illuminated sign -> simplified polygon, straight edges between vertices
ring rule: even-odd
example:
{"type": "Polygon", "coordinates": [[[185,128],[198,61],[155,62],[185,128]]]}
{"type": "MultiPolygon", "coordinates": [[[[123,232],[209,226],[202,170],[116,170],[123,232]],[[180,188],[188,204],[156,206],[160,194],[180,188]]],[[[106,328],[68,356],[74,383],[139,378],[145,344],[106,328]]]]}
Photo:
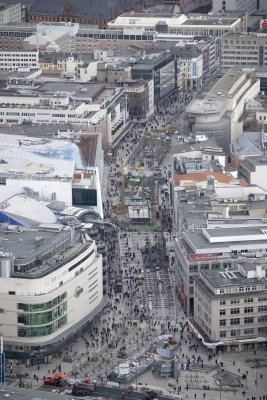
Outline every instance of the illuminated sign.
{"type": "Polygon", "coordinates": [[[204,254],[189,254],[188,257],[189,261],[200,261],[213,260],[217,260],[218,258],[219,253],[206,253],[204,254]]]}

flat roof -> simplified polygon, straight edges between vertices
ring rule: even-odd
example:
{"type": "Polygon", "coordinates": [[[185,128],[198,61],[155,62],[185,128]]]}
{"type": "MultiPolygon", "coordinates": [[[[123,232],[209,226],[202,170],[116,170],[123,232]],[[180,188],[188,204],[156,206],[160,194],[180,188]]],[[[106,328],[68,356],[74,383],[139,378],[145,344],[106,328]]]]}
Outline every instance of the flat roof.
{"type": "Polygon", "coordinates": [[[191,102],[187,107],[187,112],[191,113],[200,114],[214,114],[219,113],[226,103],[226,100],[217,100],[206,98],[204,99],[196,99],[191,102]]]}
{"type": "MultiPolygon", "coordinates": [[[[257,277],[253,278],[248,278],[242,274],[239,270],[232,270],[227,271],[207,270],[202,270],[201,274],[198,278],[198,280],[204,283],[201,275],[208,279],[216,288],[220,288],[230,286],[242,285],[247,286],[261,282],[257,277]]],[[[255,270],[256,266],[255,264],[254,267],[252,266],[251,270],[255,270]]],[[[250,292],[249,291],[250,295],[254,292],[250,292]]],[[[266,278],[263,279],[266,281],[266,278]]],[[[244,296],[244,292],[243,293],[244,296]]]]}
{"type": "MultiPolygon", "coordinates": [[[[22,227],[18,227],[18,229],[14,230],[7,229],[4,233],[1,229],[1,238],[6,240],[1,240],[1,252],[8,253],[12,253],[15,257],[15,259],[19,259],[23,260],[30,256],[33,257],[37,256],[42,253],[45,249],[52,245],[55,241],[66,234],[66,232],[70,232],[68,228],[67,231],[64,226],[57,224],[52,224],[59,229],[52,232],[44,229],[34,229],[22,227]]],[[[3,228],[3,224],[1,227],[3,228]]]]}
{"type": "MultiPolygon", "coordinates": [[[[257,166],[261,165],[259,166],[266,167],[267,165],[267,157],[263,156],[252,156],[250,157],[246,157],[246,160],[250,163],[256,166],[257,166]]],[[[246,165],[246,162],[245,163],[246,165]]]]}
{"type": "Polygon", "coordinates": [[[234,19],[221,19],[219,23],[219,16],[218,18],[202,19],[192,19],[188,18],[185,22],[182,23],[182,25],[203,26],[207,25],[216,27],[217,28],[228,26],[230,26],[237,21],[238,21],[238,18],[234,19]]]}
{"type": "MultiPolygon", "coordinates": [[[[208,94],[207,93],[206,99],[210,99],[211,97],[214,102],[214,98],[215,96],[218,100],[219,99],[223,96],[227,97],[229,96],[229,92],[232,88],[234,84],[238,81],[240,77],[241,77],[246,74],[245,73],[242,69],[230,69],[221,79],[217,81],[208,94]]],[[[246,82],[244,79],[244,83],[246,82]]]]}
{"type": "Polygon", "coordinates": [[[58,91],[75,93],[75,97],[84,98],[94,98],[99,92],[105,88],[105,83],[85,83],[77,82],[55,81],[47,81],[41,85],[38,89],[39,92],[45,91],[46,92],[56,92],[58,91]]]}
{"type": "Polygon", "coordinates": [[[212,239],[216,239],[223,238],[227,236],[234,238],[235,237],[240,238],[242,241],[242,237],[246,237],[250,236],[253,241],[253,236],[264,235],[266,235],[266,244],[267,242],[267,224],[266,226],[256,227],[258,226],[247,227],[244,231],[244,228],[235,227],[231,227],[230,229],[225,230],[225,228],[211,228],[205,229],[205,230],[212,240],[212,239]]]}

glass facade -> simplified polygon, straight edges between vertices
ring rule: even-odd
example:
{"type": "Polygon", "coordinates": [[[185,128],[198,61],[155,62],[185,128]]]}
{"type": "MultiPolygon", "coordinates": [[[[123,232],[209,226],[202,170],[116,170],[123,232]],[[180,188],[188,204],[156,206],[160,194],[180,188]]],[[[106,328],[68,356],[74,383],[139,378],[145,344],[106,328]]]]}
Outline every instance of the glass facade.
{"type": "Polygon", "coordinates": [[[67,324],[67,314],[59,319],[50,324],[42,326],[25,328],[18,328],[18,336],[21,337],[33,337],[46,336],[51,334],[62,327],[67,324]]]}
{"type": "Polygon", "coordinates": [[[18,314],[18,323],[22,323],[25,325],[41,325],[46,324],[55,320],[63,315],[67,310],[67,302],[65,302],[60,305],[56,307],[52,310],[50,311],[40,312],[36,313],[18,314]]]}
{"type": "Polygon", "coordinates": [[[18,327],[18,337],[26,337],[45,336],[50,334],[54,332],[58,329],[67,324],[67,316],[63,315],[67,310],[67,302],[63,300],[67,299],[67,292],[65,292],[61,295],[56,297],[50,301],[45,303],[34,304],[18,303],[16,307],[20,310],[27,311],[24,313],[18,313],[17,320],[18,324],[31,325],[31,327],[27,328],[22,327],[18,327]],[[43,326],[36,326],[38,325],[45,325],[43,326]]]}
{"type": "Polygon", "coordinates": [[[45,303],[35,304],[18,303],[16,307],[20,310],[31,312],[40,312],[48,310],[63,302],[67,297],[67,292],[65,292],[59,296],[56,297],[50,301],[45,303]]]}

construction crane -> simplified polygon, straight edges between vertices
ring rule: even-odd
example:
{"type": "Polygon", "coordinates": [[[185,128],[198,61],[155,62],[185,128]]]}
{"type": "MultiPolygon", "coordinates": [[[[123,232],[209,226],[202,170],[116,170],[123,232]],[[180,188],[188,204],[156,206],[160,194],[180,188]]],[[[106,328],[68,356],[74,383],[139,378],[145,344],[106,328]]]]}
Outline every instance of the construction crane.
{"type": "Polygon", "coordinates": [[[121,176],[121,203],[119,207],[120,211],[125,212],[125,168],[129,168],[130,169],[139,171],[143,173],[148,172],[157,173],[157,171],[153,170],[149,170],[143,167],[140,168],[132,166],[120,164],[121,176]]]}

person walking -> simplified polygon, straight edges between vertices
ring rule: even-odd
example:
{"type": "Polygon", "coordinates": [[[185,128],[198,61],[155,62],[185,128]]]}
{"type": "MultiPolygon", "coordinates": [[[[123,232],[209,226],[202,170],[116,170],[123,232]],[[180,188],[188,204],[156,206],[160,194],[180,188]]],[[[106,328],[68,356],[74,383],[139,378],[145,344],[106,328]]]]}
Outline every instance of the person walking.
{"type": "Polygon", "coordinates": [[[126,397],[125,396],[124,390],[122,393],[122,398],[126,397]]]}

